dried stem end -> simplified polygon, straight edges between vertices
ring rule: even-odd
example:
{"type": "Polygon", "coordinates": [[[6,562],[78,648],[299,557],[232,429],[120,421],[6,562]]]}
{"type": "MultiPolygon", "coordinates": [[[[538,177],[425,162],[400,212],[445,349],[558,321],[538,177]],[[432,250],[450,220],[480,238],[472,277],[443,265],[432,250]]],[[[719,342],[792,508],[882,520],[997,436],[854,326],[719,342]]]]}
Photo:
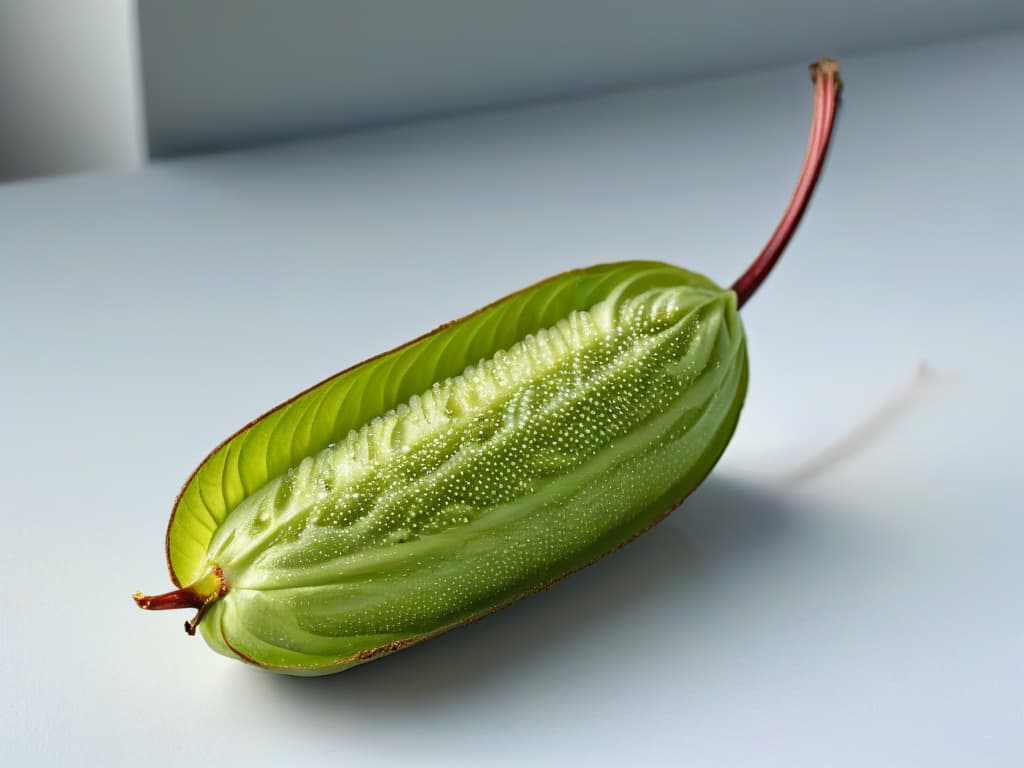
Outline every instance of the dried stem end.
{"type": "Polygon", "coordinates": [[[758,257],[733,285],[732,290],[737,294],[738,306],[742,307],[764,281],[784,251],[800,222],[814,190],[828,150],[842,84],[839,78],[839,63],[832,59],[823,58],[810,65],[811,78],[814,85],[814,108],[807,152],[797,185],[789,204],[778,226],[758,257]]]}
{"type": "Polygon", "coordinates": [[[184,622],[186,634],[194,635],[201,619],[210,605],[227,593],[228,589],[221,567],[214,565],[209,572],[191,585],[166,593],[150,596],[137,592],[132,596],[139,607],[148,610],[169,610],[185,608],[197,609],[197,613],[192,620],[184,622]]]}

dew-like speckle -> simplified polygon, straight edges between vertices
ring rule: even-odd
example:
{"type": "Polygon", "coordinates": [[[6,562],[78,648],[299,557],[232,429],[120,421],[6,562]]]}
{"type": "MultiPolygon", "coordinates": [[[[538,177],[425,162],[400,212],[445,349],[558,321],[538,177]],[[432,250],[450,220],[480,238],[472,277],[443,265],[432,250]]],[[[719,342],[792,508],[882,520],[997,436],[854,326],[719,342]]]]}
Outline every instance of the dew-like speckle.
{"type": "Polygon", "coordinates": [[[407,528],[398,528],[390,532],[387,537],[389,542],[395,544],[401,544],[407,542],[412,536],[411,531],[407,528]]]}

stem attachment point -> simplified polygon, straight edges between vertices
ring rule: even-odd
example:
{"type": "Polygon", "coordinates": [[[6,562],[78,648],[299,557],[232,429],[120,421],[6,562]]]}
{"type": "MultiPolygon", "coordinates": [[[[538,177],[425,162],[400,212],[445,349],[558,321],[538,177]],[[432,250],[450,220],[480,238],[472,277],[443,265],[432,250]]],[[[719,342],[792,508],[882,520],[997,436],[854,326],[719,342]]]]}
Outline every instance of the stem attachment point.
{"type": "Polygon", "coordinates": [[[218,599],[227,593],[228,589],[221,567],[214,565],[207,574],[189,586],[158,595],[149,596],[137,591],[132,597],[139,607],[148,610],[170,610],[186,608],[196,609],[197,613],[192,620],[185,622],[185,630],[188,635],[194,635],[201,619],[210,606],[218,599]]]}

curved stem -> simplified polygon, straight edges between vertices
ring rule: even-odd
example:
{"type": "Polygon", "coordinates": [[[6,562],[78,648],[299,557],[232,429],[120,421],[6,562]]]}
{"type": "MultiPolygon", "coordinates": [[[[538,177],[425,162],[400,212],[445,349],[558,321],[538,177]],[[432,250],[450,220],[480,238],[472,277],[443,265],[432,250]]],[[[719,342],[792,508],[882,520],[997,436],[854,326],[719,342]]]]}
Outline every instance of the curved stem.
{"type": "Polygon", "coordinates": [[[222,570],[219,566],[213,566],[209,572],[191,585],[162,594],[149,596],[137,591],[132,597],[139,607],[148,610],[170,610],[186,608],[197,609],[194,619],[185,622],[186,634],[194,635],[199,622],[211,604],[228,592],[228,588],[222,570]]]}
{"type": "Polygon", "coordinates": [[[797,228],[809,202],[824,163],[831,137],[840,92],[842,84],[838,76],[839,66],[835,60],[821,59],[810,66],[811,76],[814,86],[814,109],[806,157],[793,196],[776,229],[760,254],[731,288],[737,295],[738,306],[742,307],[764,281],[781,256],[797,228]]]}

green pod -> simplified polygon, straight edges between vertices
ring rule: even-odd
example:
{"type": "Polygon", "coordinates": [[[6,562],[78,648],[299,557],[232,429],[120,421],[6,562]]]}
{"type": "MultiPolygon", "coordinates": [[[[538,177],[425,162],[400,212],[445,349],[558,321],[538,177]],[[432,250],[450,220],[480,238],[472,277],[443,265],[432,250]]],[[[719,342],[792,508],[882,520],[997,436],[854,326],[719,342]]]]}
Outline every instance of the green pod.
{"type": "Polygon", "coordinates": [[[536,591],[612,551],[658,521],[698,485],[720,456],[736,424],[745,389],[747,369],[743,333],[733,294],[690,272],[663,264],[632,262],[569,272],[528,288],[414,342],[332,377],[251,424],[210,454],[184,488],[169,526],[168,549],[176,582],[194,585],[219,568],[227,591],[210,605],[199,627],[208,643],[218,651],[282,671],[304,674],[329,673],[443,632],[536,591]]]}
{"type": "Polygon", "coordinates": [[[277,671],[301,675],[327,674],[381,656],[465,624],[546,587],[618,548],[658,522],[699,485],[721,456],[736,426],[747,387],[747,354],[738,305],[753,289],[724,290],[706,278],[669,264],[635,261],[596,266],[557,275],[324,381],[258,418],[215,449],[189,478],[175,505],[165,540],[175,592],[136,599],[143,608],[197,607],[199,614],[187,625],[220,653],[277,671]]]}

